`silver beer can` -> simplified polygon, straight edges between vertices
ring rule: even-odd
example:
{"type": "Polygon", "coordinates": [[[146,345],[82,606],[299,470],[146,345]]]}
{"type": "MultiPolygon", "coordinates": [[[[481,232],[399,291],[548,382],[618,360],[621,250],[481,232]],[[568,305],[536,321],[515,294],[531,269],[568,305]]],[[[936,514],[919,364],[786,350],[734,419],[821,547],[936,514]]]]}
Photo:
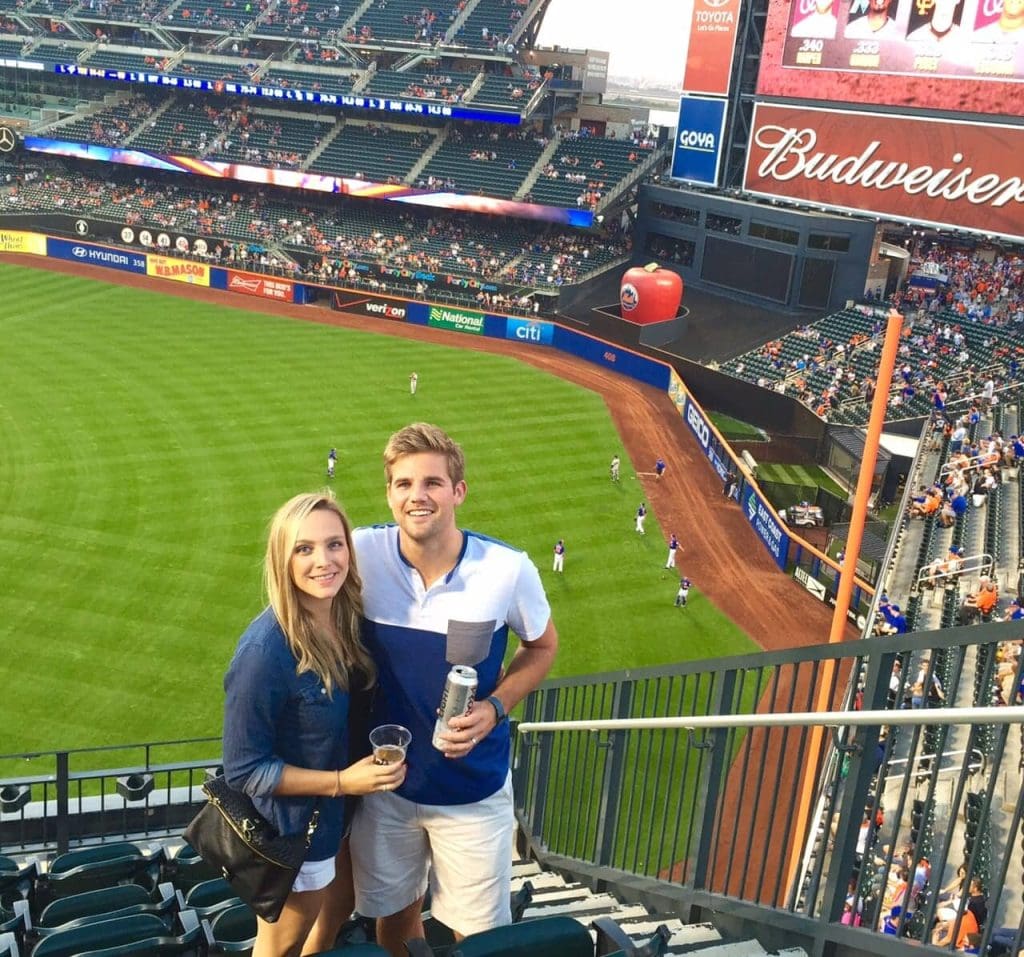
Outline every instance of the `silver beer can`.
{"type": "Polygon", "coordinates": [[[447,676],[439,709],[440,713],[436,721],[432,741],[433,746],[440,751],[444,749],[444,741],[439,738],[440,734],[449,730],[448,723],[450,718],[467,713],[473,703],[478,684],[476,670],[468,666],[455,665],[451,668],[447,676]]]}

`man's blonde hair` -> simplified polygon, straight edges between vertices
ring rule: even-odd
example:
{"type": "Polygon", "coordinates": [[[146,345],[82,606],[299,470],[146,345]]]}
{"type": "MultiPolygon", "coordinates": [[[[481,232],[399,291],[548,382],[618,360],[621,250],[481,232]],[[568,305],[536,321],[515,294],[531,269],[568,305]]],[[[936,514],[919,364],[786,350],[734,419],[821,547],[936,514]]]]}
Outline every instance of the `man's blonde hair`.
{"type": "Polygon", "coordinates": [[[439,427],[428,423],[413,423],[394,433],[389,439],[384,451],[385,476],[390,486],[394,464],[398,459],[407,455],[425,453],[438,453],[446,458],[449,475],[454,486],[465,479],[465,458],[461,446],[439,427]]]}

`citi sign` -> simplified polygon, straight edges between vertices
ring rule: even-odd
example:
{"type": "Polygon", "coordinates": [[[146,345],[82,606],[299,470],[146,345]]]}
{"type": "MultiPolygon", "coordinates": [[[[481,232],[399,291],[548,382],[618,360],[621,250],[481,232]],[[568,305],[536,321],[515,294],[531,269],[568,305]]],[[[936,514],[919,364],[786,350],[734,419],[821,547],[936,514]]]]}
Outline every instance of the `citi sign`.
{"type": "Polygon", "coordinates": [[[551,323],[534,321],[509,317],[506,321],[506,339],[540,345],[553,345],[553,327],[551,323]]]}

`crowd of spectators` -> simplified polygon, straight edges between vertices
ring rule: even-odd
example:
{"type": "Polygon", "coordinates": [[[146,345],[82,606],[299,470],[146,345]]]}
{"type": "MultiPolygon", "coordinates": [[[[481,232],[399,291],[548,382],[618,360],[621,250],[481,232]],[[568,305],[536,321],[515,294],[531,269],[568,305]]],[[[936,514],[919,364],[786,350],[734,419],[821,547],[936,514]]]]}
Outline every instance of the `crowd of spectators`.
{"type": "MultiPolygon", "coordinates": [[[[905,286],[890,301],[904,316],[897,368],[887,393],[892,417],[920,414],[922,396],[940,413],[948,406],[964,407],[976,398],[989,400],[994,390],[1020,381],[1024,350],[1024,258],[1016,252],[993,254],[934,245],[914,267],[905,286]],[[916,284],[913,278],[922,271],[935,283],[929,286],[916,284]]],[[[871,404],[877,385],[873,376],[858,371],[860,358],[879,352],[885,327],[881,318],[864,316],[859,330],[843,340],[823,332],[820,323],[804,325],[787,335],[788,343],[776,338],[752,352],[765,362],[752,363],[749,356],[739,358],[730,370],[743,377],[748,365],[759,370],[753,378],[759,385],[794,396],[827,420],[842,405],[871,404]],[[801,345],[794,359],[785,344],[801,345]]]]}
{"type": "Polygon", "coordinates": [[[629,237],[613,230],[602,235],[567,232],[522,221],[375,205],[371,213],[369,201],[290,197],[288,192],[255,185],[235,183],[200,187],[168,174],[141,174],[136,170],[107,169],[107,176],[97,176],[87,163],[71,171],[54,160],[7,169],[5,207],[11,210],[56,210],[104,215],[133,227],[158,227],[209,238],[210,257],[218,240],[226,254],[233,244],[279,246],[301,262],[329,263],[335,274],[344,262],[381,265],[412,273],[418,271],[461,275],[503,284],[537,287],[570,284],[601,264],[627,254],[629,237]]]}

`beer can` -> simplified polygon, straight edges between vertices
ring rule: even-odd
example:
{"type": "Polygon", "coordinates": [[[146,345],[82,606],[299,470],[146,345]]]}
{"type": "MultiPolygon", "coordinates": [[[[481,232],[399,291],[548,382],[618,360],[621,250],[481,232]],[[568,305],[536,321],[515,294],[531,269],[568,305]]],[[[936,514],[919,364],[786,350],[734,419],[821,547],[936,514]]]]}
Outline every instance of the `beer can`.
{"type": "Polygon", "coordinates": [[[467,713],[473,703],[478,683],[476,670],[472,667],[455,665],[451,668],[447,676],[440,705],[440,714],[436,721],[432,741],[433,747],[442,751],[445,743],[439,738],[439,734],[448,731],[448,722],[450,718],[467,713]]]}

